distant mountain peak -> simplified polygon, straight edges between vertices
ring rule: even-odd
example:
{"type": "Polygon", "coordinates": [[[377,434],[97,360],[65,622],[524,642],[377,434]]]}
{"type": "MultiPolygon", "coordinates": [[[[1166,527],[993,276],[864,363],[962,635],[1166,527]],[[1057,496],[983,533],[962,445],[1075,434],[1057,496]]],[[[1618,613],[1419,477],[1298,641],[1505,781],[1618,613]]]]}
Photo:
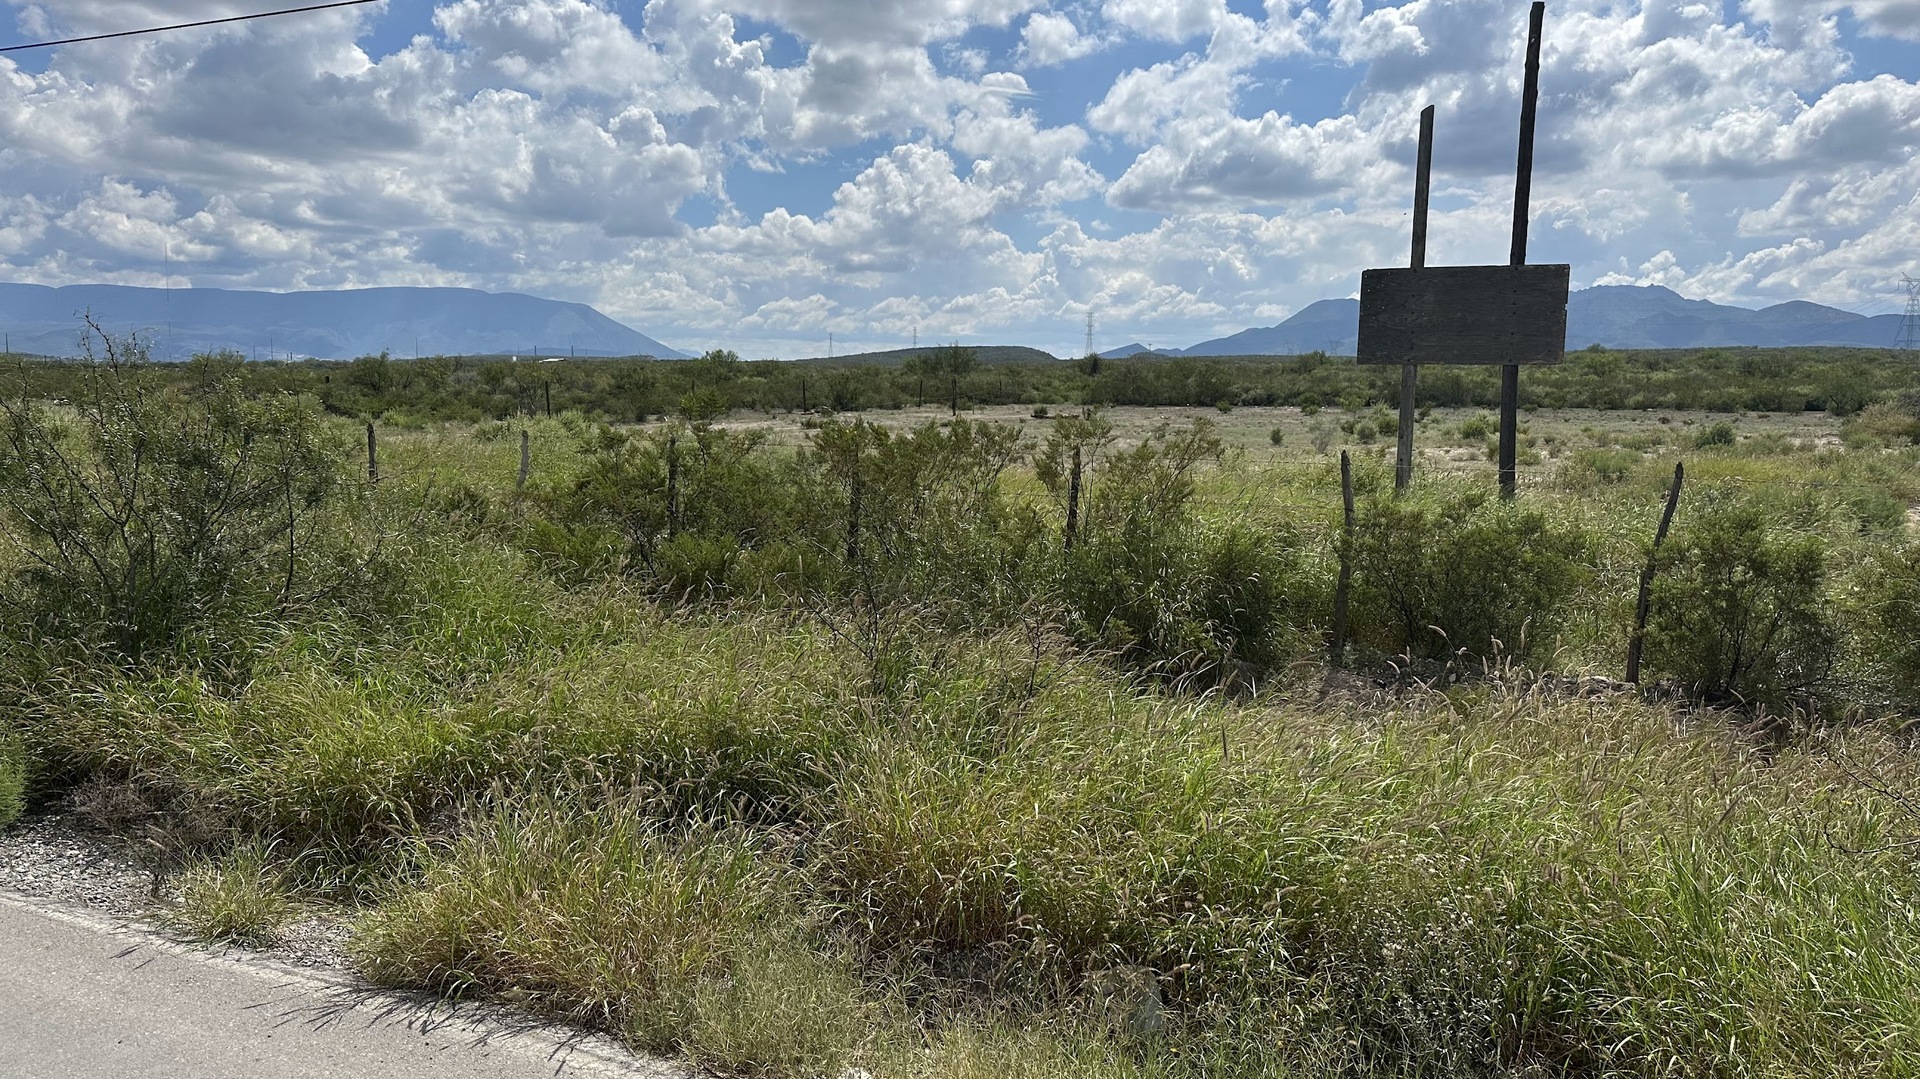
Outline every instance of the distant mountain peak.
{"type": "MultiPolygon", "coordinates": [[[[1758,310],[1687,298],[1664,286],[1606,285],[1575,291],[1569,300],[1567,346],[1570,351],[1596,344],[1617,348],[1784,347],[1819,345],[1865,347],[1893,347],[1901,317],[1894,315],[1868,317],[1806,301],[1789,301],[1758,310]]],[[[1188,356],[1252,354],[1289,355],[1318,351],[1351,355],[1356,349],[1359,305],[1355,299],[1327,299],[1314,302],[1278,325],[1255,328],[1201,343],[1179,353],[1188,356]]]]}
{"type": "Polygon", "coordinates": [[[202,352],[231,349],[241,353],[343,359],[386,352],[399,357],[418,354],[625,355],[683,358],[684,354],[619,323],[586,304],[458,287],[388,287],[279,293],[211,288],[161,289],[111,285],[46,286],[0,282],[0,320],[15,350],[50,355],[76,354],[83,311],[111,333],[138,332],[152,340],[156,359],[183,358],[202,352]]]}

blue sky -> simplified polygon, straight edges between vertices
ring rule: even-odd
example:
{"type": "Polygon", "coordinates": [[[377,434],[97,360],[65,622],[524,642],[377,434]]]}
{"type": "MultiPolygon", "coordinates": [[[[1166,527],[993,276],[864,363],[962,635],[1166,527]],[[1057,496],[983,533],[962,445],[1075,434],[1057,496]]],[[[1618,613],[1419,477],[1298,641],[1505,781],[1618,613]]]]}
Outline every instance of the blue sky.
{"type": "MultiPolygon", "coordinates": [[[[797,356],[920,340],[1023,343],[1075,354],[1092,307],[1102,349],[1135,340],[1177,346],[1280,320],[1316,300],[1355,294],[1361,269],[1404,261],[1418,109],[1439,106],[1433,263],[1505,261],[1526,0],[387,0],[359,8],[0,58],[0,276],[49,284],[99,281],[276,289],[443,283],[585,301],[680,349],[732,348],[747,356],[797,356]]],[[[1659,284],[1693,297],[1753,306],[1804,298],[1877,314],[1898,306],[1900,272],[1920,272],[1920,0],[1554,0],[1549,7],[1532,259],[1572,263],[1575,284],[1659,284]]],[[[0,0],[2,43],[260,11],[264,0],[0,0]]]]}

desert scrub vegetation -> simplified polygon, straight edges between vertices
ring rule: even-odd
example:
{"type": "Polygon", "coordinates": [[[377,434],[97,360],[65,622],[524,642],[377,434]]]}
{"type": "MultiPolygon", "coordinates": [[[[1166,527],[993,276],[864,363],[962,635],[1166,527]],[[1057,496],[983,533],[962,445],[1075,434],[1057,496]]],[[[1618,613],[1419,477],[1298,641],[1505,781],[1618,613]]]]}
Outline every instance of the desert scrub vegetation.
{"type": "Polygon", "coordinates": [[[216,648],[244,635],[238,627],[286,616],[299,603],[340,584],[340,567],[328,566],[328,513],[343,517],[341,441],[306,402],[250,395],[240,387],[238,356],[202,356],[189,365],[194,381],[173,384],[154,371],[138,339],[119,340],[91,328],[104,353],[80,365],[61,406],[9,397],[0,406],[0,530],[13,558],[7,602],[19,637],[39,650],[92,649],[131,663],[168,651],[216,648]]]}
{"type": "MultiPolygon", "coordinates": [[[[881,695],[869,691],[862,652],[818,627],[700,615],[600,630],[592,658],[567,649],[536,653],[495,685],[447,682],[416,696],[405,727],[347,719],[298,672],[256,680],[263,710],[289,726],[241,743],[230,715],[176,707],[167,730],[114,732],[146,783],[192,787],[257,829],[302,830],[309,847],[381,863],[361,876],[358,954],[380,981],[504,997],[746,1072],[770,1061],[796,1075],[985,1030],[995,1039],[1044,1037],[1061,1060],[1117,1053],[1116,1074],[1408,1073],[1497,1074],[1527,1065],[1628,1074],[1787,1074],[1912,1067],[1916,950],[1910,818],[1859,783],[1911,793],[1911,761],[1895,741],[1867,727],[1775,750],[1661,705],[1553,697],[1523,682],[1491,682],[1335,708],[1120,692],[1101,663],[1013,637],[925,650],[881,695]],[[1113,1024],[1095,991],[1114,971],[1139,971],[1150,1024],[1113,1024]],[[740,1050],[743,1001],[785,1015],[792,1031],[740,1050]]],[[[389,661],[369,651],[338,677],[364,677],[389,661]]]]}
{"type": "MultiPolygon", "coordinates": [[[[723,424],[712,397],[666,403],[679,416],[633,428],[564,415],[527,423],[538,464],[518,482],[519,425],[382,428],[382,480],[365,482],[355,428],[209,360],[191,385],[135,364],[89,368],[102,396],[152,394],[103,435],[71,403],[15,402],[0,472],[11,486],[68,470],[111,492],[116,445],[196,446],[213,410],[258,419],[197,452],[139,453],[137,493],[173,483],[175,500],[67,498],[50,518],[30,490],[1,495],[8,643],[0,658],[0,814],[11,744],[32,752],[34,796],[139,805],[142,836],[167,836],[166,889],[183,932],[257,944],[307,904],[344,910],[361,970],[384,984],[513,1001],[733,1075],[1071,1076],[1451,1075],[1794,1076],[1920,1073],[1920,923],[1914,919],[1920,782],[1906,724],[1920,699],[1912,550],[1913,450],[1661,437],[1637,451],[1596,435],[1514,504],[1474,477],[1434,475],[1397,499],[1384,461],[1363,457],[1350,547],[1330,459],[1249,462],[1213,422],[1121,426],[1100,409],[1059,410],[1038,430],[965,418],[893,426],[868,417],[813,419],[790,440],[723,424]],[[119,551],[121,517],[139,521],[131,551],[171,552],[184,612],[104,601],[66,618],[34,587],[69,535],[119,551]],[[1646,658],[1663,694],[1574,679],[1616,670],[1647,559],[1658,560],[1646,658]],[[278,493],[210,540],[166,516],[231,476],[278,493]],[[1335,566],[1353,559],[1353,671],[1325,661],[1335,566]],[[1672,455],[1685,451],[1691,480],[1668,543],[1648,549],[1672,455]]],[[[355,392],[389,393],[409,375],[366,364],[355,392]]],[[[710,356],[714,386],[751,382],[753,367],[710,356]]],[[[949,412],[974,373],[944,373],[932,390],[949,412]]],[[[72,588],[125,579],[78,560],[72,588]]]]}

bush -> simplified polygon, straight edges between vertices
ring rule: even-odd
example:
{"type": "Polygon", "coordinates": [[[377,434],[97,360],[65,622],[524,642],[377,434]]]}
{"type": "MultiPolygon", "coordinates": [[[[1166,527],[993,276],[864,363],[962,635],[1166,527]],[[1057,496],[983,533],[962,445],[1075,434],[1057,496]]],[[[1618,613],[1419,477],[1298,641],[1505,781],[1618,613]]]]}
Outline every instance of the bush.
{"type": "Polygon", "coordinates": [[[1642,455],[1630,450],[1610,448],[1584,448],[1573,452],[1559,476],[1561,484],[1571,490],[1580,491],[1590,490],[1598,486],[1619,484],[1627,481],[1643,460],[1642,455]]]}
{"type": "MultiPolygon", "coordinates": [[[[1081,540],[1063,560],[1057,591],[1071,631],[1082,641],[1167,673],[1223,677],[1233,663],[1266,667],[1280,660],[1282,639],[1299,614],[1298,573],[1287,549],[1243,526],[1205,529],[1192,511],[1193,471],[1203,461],[1218,459],[1223,449],[1210,424],[1202,422],[1182,430],[1163,425],[1133,449],[1107,456],[1085,492],[1081,540]]],[[[1056,445],[1037,465],[1044,481],[1056,489],[1064,483],[1054,464],[1061,452],[1056,445]]]]}
{"type": "Polygon", "coordinates": [[[1846,604],[1849,647],[1860,698],[1884,704],[1910,715],[1920,714],[1920,544],[1910,542],[1877,548],[1851,575],[1846,604]]]}
{"type": "Polygon", "coordinates": [[[1709,492],[1700,508],[1689,514],[1660,553],[1647,633],[1648,665],[1675,678],[1694,695],[1710,702],[1748,702],[1781,709],[1797,696],[1820,688],[1832,674],[1838,655],[1837,632],[1823,604],[1826,545],[1813,535],[1794,535],[1775,526],[1772,515],[1756,503],[1709,492]]]}
{"type": "Polygon", "coordinates": [[[1920,444],[1920,401],[1910,395],[1896,400],[1876,402],[1842,424],[1842,437],[1848,447],[1860,449],[1920,444]]]}
{"type": "MultiPolygon", "coordinates": [[[[813,478],[818,514],[806,542],[837,570],[841,589],[869,605],[917,607],[937,612],[954,624],[980,626],[1013,617],[1039,585],[1044,529],[1037,509],[1008,499],[999,478],[1028,452],[1018,427],[957,418],[900,432],[863,421],[823,426],[798,464],[813,478]]],[[[1088,420],[1068,417],[1056,421],[1048,444],[1063,448],[1080,436],[1088,420]]]]}
{"type": "Polygon", "coordinates": [[[58,410],[12,397],[0,405],[0,535],[22,556],[10,588],[29,635],[46,644],[101,647],[117,658],[137,662],[197,643],[216,657],[242,649],[240,640],[256,621],[337,584],[336,568],[321,556],[325,511],[348,484],[341,447],[310,404],[294,398],[250,396],[233,370],[239,362],[203,357],[207,380],[187,387],[165,385],[149,367],[144,343],[110,337],[93,328],[106,348],[104,358],[91,358],[72,382],[70,408],[58,410]]]}
{"type": "Polygon", "coordinates": [[[1454,490],[1413,498],[1371,497],[1359,507],[1354,544],[1354,640],[1381,652],[1439,658],[1460,649],[1472,655],[1527,655],[1538,643],[1551,640],[1562,619],[1563,606],[1584,577],[1585,538],[1541,513],[1496,500],[1485,491],[1454,490]]]}
{"type": "Polygon", "coordinates": [[[1733,424],[1727,421],[1718,421],[1696,433],[1694,443],[1696,448],[1722,447],[1735,445],[1738,440],[1737,432],[1733,424]]]}
{"type": "Polygon", "coordinates": [[[729,576],[740,552],[787,540],[806,528],[820,497],[791,458],[762,452],[763,437],[756,433],[736,433],[696,422],[638,434],[604,427],[587,435],[581,448],[582,466],[568,485],[538,495],[538,517],[527,528],[521,541],[571,578],[617,570],[650,576],[668,595],[724,595],[731,587],[729,576]]]}

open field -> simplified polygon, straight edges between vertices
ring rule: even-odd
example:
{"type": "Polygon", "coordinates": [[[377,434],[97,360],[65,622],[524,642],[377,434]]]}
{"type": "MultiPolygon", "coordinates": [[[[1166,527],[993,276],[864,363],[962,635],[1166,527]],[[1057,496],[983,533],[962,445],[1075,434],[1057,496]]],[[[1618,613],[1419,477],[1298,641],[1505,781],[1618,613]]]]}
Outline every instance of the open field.
{"type": "Polygon", "coordinates": [[[41,407],[7,406],[0,518],[10,536],[0,822],[10,782],[138,839],[177,921],[212,939],[261,940],[314,906],[347,913],[360,969],[382,984],[511,1000],[727,1074],[938,1076],[1554,1075],[1891,1076],[1920,1073],[1920,816],[1910,720],[1920,713],[1920,551],[1912,527],[1920,460],[1897,400],[1854,415],[1549,409],[1524,412],[1522,498],[1494,499],[1485,410],[1434,406],[1420,425],[1420,483],[1397,499],[1378,406],[1167,408],[1009,405],[828,414],[738,410],[610,428],[563,408],[552,418],[378,425],[379,483],[367,482],[363,429],[229,379],[130,393],[132,370],[41,407]],[[1646,694],[1618,682],[1655,521],[1677,461],[1689,478],[1649,596],[1646,694]],[[1352,568],[1343,658],[1328,659],[1342,561],[1352,568]],[[1356,458],[1357,522],[1342,527],[1337,459],[1356,458]]]}

